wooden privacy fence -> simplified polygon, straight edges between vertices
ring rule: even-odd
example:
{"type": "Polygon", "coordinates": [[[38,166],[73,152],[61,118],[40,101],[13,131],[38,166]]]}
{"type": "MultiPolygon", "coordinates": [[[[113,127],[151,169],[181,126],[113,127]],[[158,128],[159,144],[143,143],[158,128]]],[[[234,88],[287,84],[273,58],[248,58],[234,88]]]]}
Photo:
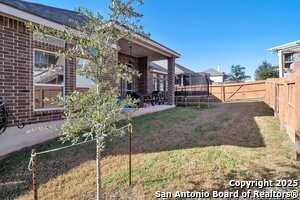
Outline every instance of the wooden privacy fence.
{"type": "MultiPolygon", "coordinates": [[[[223,101],[221,102],[227,101],[248,100],[255,99],[259,99],[263,100],[263,99],[265,95],[265,81],[257,81],[253,82],[239,83],[217,84],[209,86],[210,99],[214,101],[223,101]]],[[[203,86],[199,85],[195,85],[191,86],[178,86],[176,87],[176,91],[186,91],[187,96],[195,97],[199,91],[201,92],[203,88],[203,86]]]]}
{"type": "Polygon", "coordinates": [[[296,73],[292,74],[287,77],[276,79],[268,79],[266,82],[266,87],[265,102],[272,108],[273,108],[275,113],[278,117],[280,121],[280,126],[281,130],[285,130],[288,134],[293,142],[295,143],[296,149],[296,156],[297,160],[300,160],[300,70],[296,73]]]}
{"type": "Polygon", "coordinates": [[[259,99],[263,99],[265,94],[265,81],[254,81],[256,82],[237,83],[233,83],[216,85],[212,85],[211,93],[213,97],[222,101],[227,101],[244,100],[259,99]]]}

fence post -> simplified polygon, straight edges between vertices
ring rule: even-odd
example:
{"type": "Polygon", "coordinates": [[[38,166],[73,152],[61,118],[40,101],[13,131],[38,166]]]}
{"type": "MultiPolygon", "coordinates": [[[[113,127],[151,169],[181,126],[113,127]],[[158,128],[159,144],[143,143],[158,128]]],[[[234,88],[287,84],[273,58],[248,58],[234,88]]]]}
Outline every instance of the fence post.
{"type": "Polygon", "coordinates": [[[282,131],[286,131],[286,118],[288,107],[288,87],[287,80],[284,79],[283,84],[282,94],[280,94],[281,103],[281,107],[280,118],[281,116],[280,123],[280,128],[282,131]]]}
{"type": "Polygon", "coordinates": [[[132,146],[132,125],[130,122],[128,126],[129,140],[129,186],[131,186],[131,162],[132,146]]]}
{"type": "Polygon", "coordinates": [[[225,102],[225,88],[223,83],[221,86],[221,98],[222,102],[225,102]]]}
{"type": "Polygon", "coordinates": [[[36,157],[35,159],[36,153],[35,149],[32,149],[31,155],[32,159],[32,176],[33,186],[34,196],[34,200],[38,200],[37,184],[36,177],[36,157]]]}
{"type": "Polygon", "coordinates": [[[300,72],[296,74],[295,79],[295,101],[296,99],[295,103],[296,121],[295,134],[295,138],[296,156],[296,160],[300,161],[300,116],[299,118],[300,114],[300,72]]]}

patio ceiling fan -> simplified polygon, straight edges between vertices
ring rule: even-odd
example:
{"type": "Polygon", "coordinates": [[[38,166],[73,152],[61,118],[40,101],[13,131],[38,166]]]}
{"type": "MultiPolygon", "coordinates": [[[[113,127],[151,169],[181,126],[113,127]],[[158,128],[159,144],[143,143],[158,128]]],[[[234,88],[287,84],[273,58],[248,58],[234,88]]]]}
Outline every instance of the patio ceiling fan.
{"type": "MultiPolygon", "coordinates": [[[[132,63],[131,59],[130,59],[127,65],[127,66],[132,67],[133,67],[133,63],[132,63]]],[[[132,57],[132,46],[128,47],[130,48],[130,57],[132,57]]]]}

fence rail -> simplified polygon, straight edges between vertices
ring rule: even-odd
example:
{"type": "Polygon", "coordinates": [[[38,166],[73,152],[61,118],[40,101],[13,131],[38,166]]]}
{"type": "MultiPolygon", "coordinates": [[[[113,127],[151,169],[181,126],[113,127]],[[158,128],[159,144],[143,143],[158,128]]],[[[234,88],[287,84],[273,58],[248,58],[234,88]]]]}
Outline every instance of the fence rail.
{"type": "Polygon", "coordinates": [[[296,148],[296,156],[297,160],[300,160],[300,70],[298,72],[282,78],[276,79],[268,79],[266,82],[266,87],[265,102],[272,108],[273,108],[280,121],[280,128],[288,133],[289,136],[294,143],[296,148]]]}

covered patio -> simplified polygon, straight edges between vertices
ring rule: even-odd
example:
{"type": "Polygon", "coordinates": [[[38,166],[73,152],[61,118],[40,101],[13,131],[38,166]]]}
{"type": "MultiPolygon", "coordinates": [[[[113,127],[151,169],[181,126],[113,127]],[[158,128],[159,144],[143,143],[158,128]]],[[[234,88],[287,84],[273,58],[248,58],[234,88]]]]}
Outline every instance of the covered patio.
{"type": "Polygon", "coordinates": [[[167,60],[168,65],[166,79],[167,81],[164,87],[165,104],[171,105],[175,105],[175,59],[180,57],[180,54],[150,39],[139,38],[139,39],[133,41],[129,41],[125,39],[121,39],[119,42],[120,49],[119,56],[119,61],[122,62],[131,68],[138,70],[141,75],[138,77],[133,77],[133,82],[123,81],[121,79],[120,88],[120,92],[123,97],[133,92],[140,94],[142,96],[151,96],[155,90],[154,83],[154,74],[150,67],[150,63],[154,61],[167,60]]]}

